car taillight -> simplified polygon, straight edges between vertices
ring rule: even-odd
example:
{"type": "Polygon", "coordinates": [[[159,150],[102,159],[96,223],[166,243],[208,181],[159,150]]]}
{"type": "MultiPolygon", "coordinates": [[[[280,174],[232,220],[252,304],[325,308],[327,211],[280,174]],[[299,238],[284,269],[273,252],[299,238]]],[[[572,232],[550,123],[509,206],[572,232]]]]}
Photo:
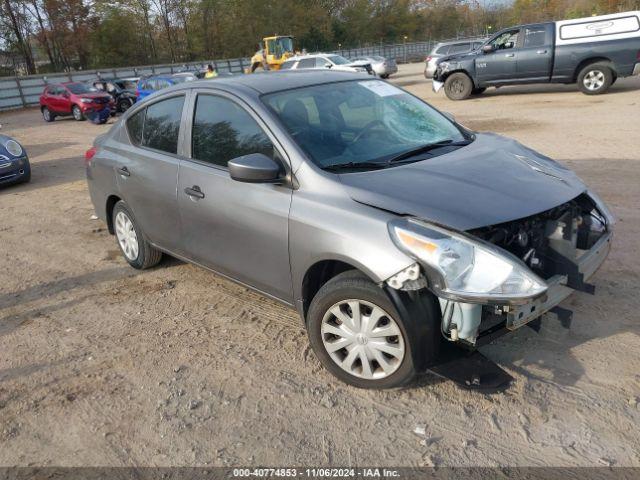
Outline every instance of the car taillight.
{"type": "Polygon", "coordinates": [[[425,62],[427,62],[431,61],[432,57],[431,56],[427,56],[425,60],[425,62]]]}
{"type": "Polygon", "coordinates": [[[94,146],[85,152],[85,163],[86,165],[90,165],[92,159],[95,155],[97,151],[96,147],[94,146]]]}

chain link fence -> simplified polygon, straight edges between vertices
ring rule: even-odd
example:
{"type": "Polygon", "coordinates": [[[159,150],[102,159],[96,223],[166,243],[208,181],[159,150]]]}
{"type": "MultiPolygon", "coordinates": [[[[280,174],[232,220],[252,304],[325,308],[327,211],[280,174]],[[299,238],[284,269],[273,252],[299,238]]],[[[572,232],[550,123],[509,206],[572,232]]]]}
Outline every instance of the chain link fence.
{"type": "MultiPolygon", "coordinates": [[[[250,65],[250,58],[229,59],[175,64],[156,65],[80,71],[18,77],[0,77],[0,111],[38,105],[40,95],[47,84],[73,81],[78,82],[93,80],[99,76],[103,78],[119,78],[136,77],[159,74],[169,74],[184,71],[191,71],[205,69],[208,64],[212,64],[218,72],[243,73],[250,65]]],[[[399,63],[404,63],[423,60],[436,42],[427,41],[375,46],[347,49],[340,49],[333,52],[351,58],[355,57],[376,55],[394,59],[399,63]]]]}

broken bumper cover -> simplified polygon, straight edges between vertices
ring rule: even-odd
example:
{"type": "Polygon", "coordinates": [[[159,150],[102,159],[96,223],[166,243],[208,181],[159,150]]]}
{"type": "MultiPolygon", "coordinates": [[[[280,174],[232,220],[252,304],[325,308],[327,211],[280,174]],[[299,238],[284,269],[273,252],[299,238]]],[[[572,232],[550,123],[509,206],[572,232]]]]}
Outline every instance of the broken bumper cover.
{"type": "Polygon", "coordinates": [[[443,88],[444,84],[444,82],[441,82],[434,79],[433,81],[432,79],[432,88],[433,92],[437,93],[443,88]]]}
{"type": "Polygon", "coordinates": [[[636,63],[632,72],[632,76],[640,75],[640,63],[636,63]]]}
{"type": "MultiPolygon", "coordinates": [[[[541,297],[523,305],[511,306],[507,315],[506,328],[510,330],[514,330],[539,317],[555,307],[577,290],[571,287],[568,275],[556,275],[547,280],[548,288],[545,294],[541,297]]],[[[576,262],[578,271],[581,275],[583,282],[587,280],[595,273],[605,260],[611,248],[612,233],[611,231],[601,237],[592,248],[581,255],[576,262]]]]}

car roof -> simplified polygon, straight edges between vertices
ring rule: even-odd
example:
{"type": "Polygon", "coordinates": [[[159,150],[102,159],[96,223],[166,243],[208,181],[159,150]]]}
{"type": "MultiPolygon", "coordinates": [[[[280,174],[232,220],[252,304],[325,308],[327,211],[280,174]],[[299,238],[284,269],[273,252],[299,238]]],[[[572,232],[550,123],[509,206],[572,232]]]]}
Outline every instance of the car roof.
{"type": "Polygon", "coordinates": [[[343,81],[358,80],[370,80],[375,79],[366,73],[362,73],[312,69],[310,70],[289,70],[274,72],[265,72],[218,78],[213,82],[208,79],[198,80],[181,84],[173,89],[185,89],[209,87],[223,88],[228,91],[239,90],[249,88],[260,94],[266,94],[274,92],[343,81]]]}

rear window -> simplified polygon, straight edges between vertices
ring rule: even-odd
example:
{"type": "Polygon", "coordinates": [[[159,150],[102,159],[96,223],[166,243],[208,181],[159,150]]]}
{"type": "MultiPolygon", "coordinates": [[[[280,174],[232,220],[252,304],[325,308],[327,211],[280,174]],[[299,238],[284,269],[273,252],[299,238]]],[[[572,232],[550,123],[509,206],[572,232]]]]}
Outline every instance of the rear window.
{"type": "Polygon", "coordinates": [[[282,70],[284,70],[291,69],[294,65],[296,61],[294,60],[290,61],[288,61],[283,63],[280,68],[282,70]]]}
{"type": "Polygon", "coordinates": [[[177,154],[178,139],[184,100],[184,96],[179,96],[156,102],[150,105],[146,109],[146,115],[143,123],[143,133],[141,143],[143,146],[168,153],[177,154]]]}
{"type": "Polygon", "coordinates": [[[438,47],[434,53],[440,55],[445,55],[447,54],[450,47],[449,45],[445,45],[445,46],[438,47]]]}

